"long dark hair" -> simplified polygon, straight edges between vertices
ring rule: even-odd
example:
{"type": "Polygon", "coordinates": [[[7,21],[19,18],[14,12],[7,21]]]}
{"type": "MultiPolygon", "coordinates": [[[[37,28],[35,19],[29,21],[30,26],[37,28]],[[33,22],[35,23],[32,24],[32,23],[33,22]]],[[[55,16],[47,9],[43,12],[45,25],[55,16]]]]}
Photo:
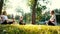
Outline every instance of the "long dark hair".
{"type": "Polygon", "coordinates": [[[4,10],[3,15],[7,15],[6,10],[5,12],[4,10]]]}
{"type": "Polygon", "coordinates": [[[51,14],[55,14],[54,9],[53,11],[52,9],[51,14]]]}

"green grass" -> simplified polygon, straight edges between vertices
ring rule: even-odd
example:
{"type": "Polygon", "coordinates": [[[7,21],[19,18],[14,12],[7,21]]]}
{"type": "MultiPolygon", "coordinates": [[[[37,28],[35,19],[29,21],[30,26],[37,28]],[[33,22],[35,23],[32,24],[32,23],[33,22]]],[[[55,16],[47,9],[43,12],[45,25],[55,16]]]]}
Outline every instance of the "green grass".
{"type": "Polygon", "coordinates": [[[13,25],[0,25],[0,34],[60,34],[60,26],[53,26],[41,25],[20,25],[17,24],[13,25]]]}

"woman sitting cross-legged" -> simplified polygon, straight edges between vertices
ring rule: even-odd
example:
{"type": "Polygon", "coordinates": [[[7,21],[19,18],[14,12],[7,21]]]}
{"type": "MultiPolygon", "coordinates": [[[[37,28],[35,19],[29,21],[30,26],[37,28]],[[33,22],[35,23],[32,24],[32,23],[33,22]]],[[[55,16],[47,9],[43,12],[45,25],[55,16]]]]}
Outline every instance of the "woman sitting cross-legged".
{"type": "Polygon", "coordinates": [[[48,20],[46,24],[48,25],[52,25],[55,26],[56,24],[55,15],[54,11],[52,11],[50,12],[51,16],[50,20],[49,21],[48,20]]]}
{"type": "Polygon", "coordinates": [[[9,21],[7,15],[6,10],[5,12],[4,10],[3,15],[0,16],[1,18],[2,23],[0,24],[11,24],[15,21],[9,21]]]}

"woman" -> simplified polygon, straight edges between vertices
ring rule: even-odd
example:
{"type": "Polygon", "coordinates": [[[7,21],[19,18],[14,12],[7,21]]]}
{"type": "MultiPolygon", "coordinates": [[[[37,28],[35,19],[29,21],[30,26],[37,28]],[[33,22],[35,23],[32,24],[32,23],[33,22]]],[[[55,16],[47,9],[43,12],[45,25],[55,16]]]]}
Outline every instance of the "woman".
{"type": "Polygon", "coordinates": [[[3,13],[3,15],[1,15],[2,23],[3,24],[11,24],[15,21],[14,20],[12,21],[8,20],[7,14],[5,10],[3,13]]]}
{"type": "Polygon", "coordinates": [[[27,23],[23,23],[23,16],[20,16],[19,21],[20,26],[21,25],[25,25],[27,23]]]}
{"type": "Polygon", "coordinates": [[[3,15],[1,15],[2,23],[3,24],[7,24],[7,21],[8,19],[6,11],[5,12],[4,10],[3,15]]]}
{"type": "Polygon", "coordinates": [[[49,25],[53,25],[54,27],[56,23],[55,20],[55,15],[54,11],[51,11],[50,14],[51,14],[51,18],[50,19],[47,23],[49,25]]]}
{"type": "Polygon", "coordinates": [[[21,16],[20,15],[19,22],[20,20],[19,24],[23,25],[23,17],[21,16]]]}

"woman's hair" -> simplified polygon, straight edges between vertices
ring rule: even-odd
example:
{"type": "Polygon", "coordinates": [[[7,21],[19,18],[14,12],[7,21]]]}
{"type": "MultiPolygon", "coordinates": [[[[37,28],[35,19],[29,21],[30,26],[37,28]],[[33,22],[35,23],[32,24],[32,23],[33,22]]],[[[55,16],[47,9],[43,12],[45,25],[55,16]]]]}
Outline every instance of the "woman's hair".
{"type": "Polygon", "coordinates": [[[7,15],[6,10],[5,12],[4,10],[3,15],[7,15]]]}
{"type": "Polygon", "coordinates": [[[53,9],[51,12],[54,13],[53,9]]]}
{"type": "Polygon", "coordinates": [[[53,15],[55,13],[53,9],[51,12],[53,15]]]}

